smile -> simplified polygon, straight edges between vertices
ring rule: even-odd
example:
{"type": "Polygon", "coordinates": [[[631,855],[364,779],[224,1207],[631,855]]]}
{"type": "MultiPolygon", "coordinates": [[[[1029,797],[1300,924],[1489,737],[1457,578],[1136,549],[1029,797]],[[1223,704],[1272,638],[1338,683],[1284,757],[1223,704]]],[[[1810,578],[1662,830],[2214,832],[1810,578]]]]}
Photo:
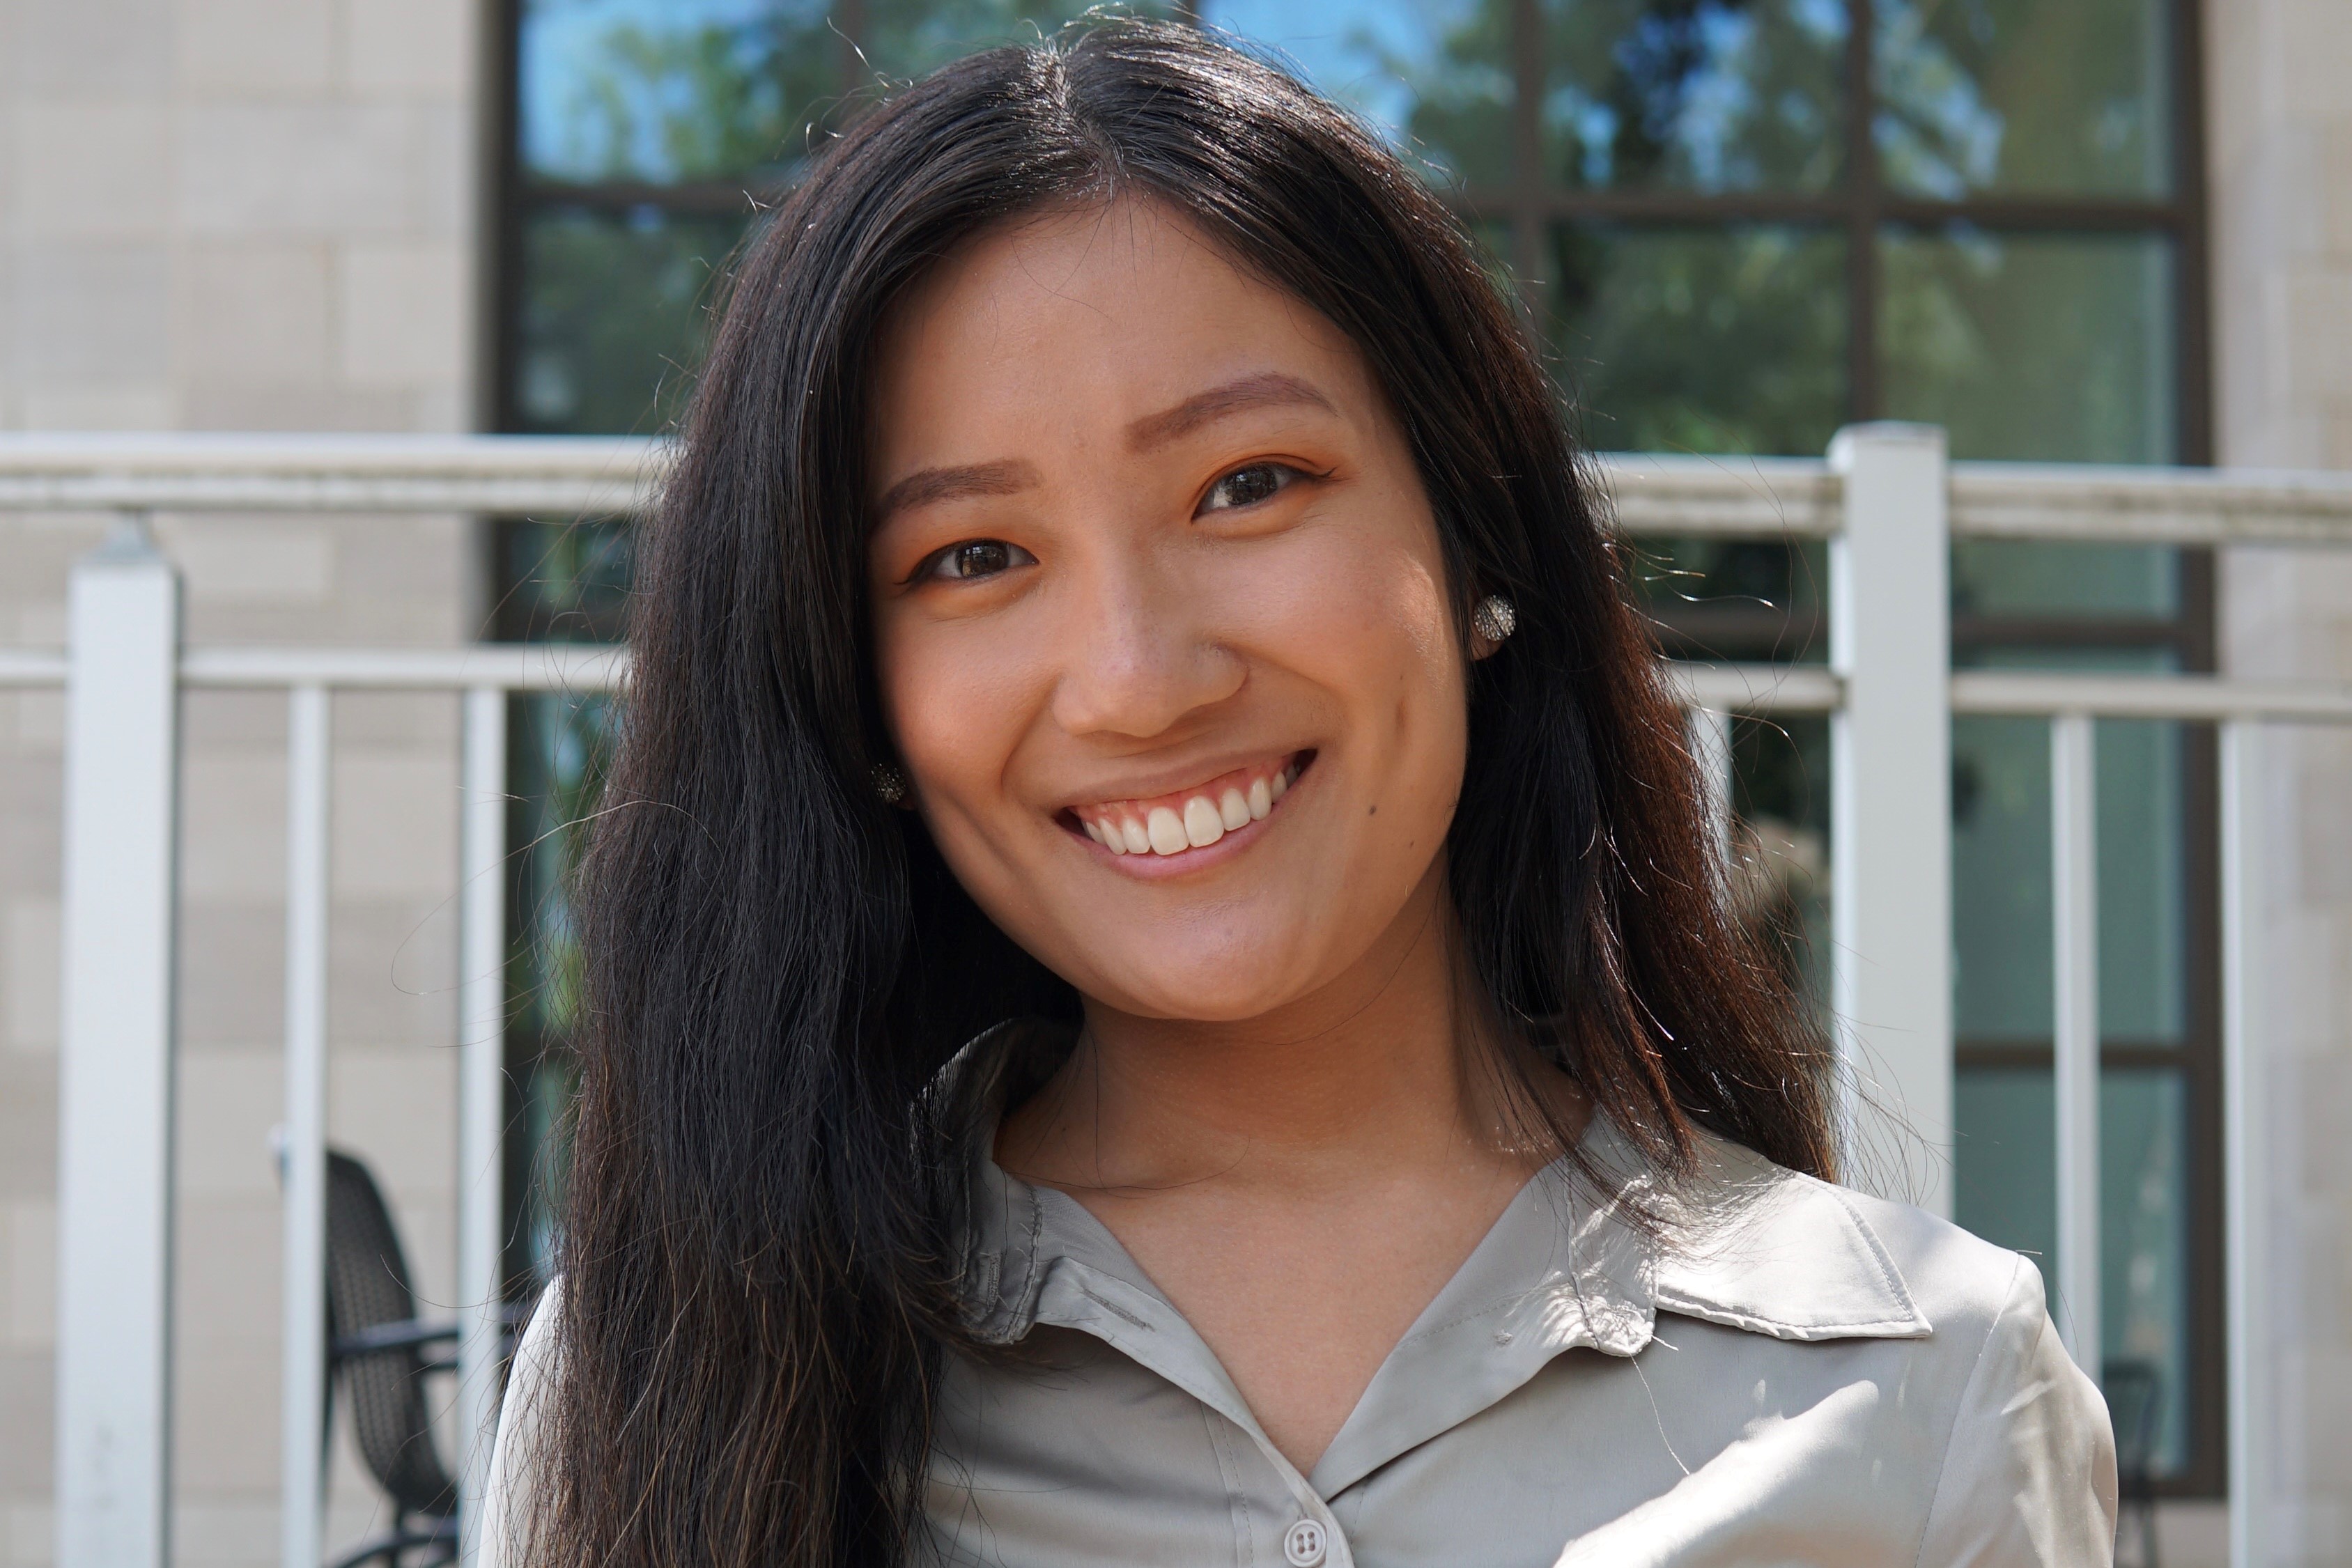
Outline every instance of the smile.
{"type": "Polygon", "coordinates": [[[1116,855],[1150,854],[1167,857],[1214,844],[1228,833],[1265,819],[1299,775],[1303,763],[1297,757],[1238,768],[1190,789],[1148,799],[1105,801],[1071,808],[1072,814],[1088,837],[1116,855]]]}

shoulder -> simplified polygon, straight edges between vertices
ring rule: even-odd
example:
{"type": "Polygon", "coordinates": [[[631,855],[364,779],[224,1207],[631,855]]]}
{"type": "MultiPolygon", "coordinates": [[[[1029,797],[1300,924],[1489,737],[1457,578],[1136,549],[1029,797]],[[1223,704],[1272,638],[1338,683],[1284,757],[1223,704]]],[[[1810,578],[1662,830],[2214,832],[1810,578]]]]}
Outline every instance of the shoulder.
{"type": "Polygon", "coordinates": [[[1669,1238],[1659,1268],[1660,1305],[1787,1340],[1878,1337],[1933,1339],[1947,1354],[1980,1341],[2013,1298],[2027,1288],[2040,1301],[2039,1276],[2029,1260],[1925,1211],[1792,1172],[1727,1141],[1704,1138],[1693,1178],[1675,1191],[1664,1207],[1669,1238]]]}
{"type": "Polygon", "coordinates": [[[514,1354],[501,1401],[484,1494],[485,1526],[480,1542],[478,1568],[513,1568],[525,1557],[525,1537],[538,1464],[538,1448],[545,1427],[544,1402],[555,1376],[561,1334],[562,1292],[559,1280],[543,1289],[514,1354]]]}
{"type": "Polygon", "coordinates": [[[1921,1419],[1941,1428],[1941,1453],[1918,1562],[2106,1563],[2118,1499],[2113,1436],[2102,1394],[2061,1344],[2034,1262],[1921,1209],[1784,1170],[1741,1148],[1711,1141],[1687,1197],[1693,1246],[1669,1249],[1659,1266],[1659,1306],[1789,1340],[1887,1338],[1913,1341],[1904,1381],[1921,1419]]]}

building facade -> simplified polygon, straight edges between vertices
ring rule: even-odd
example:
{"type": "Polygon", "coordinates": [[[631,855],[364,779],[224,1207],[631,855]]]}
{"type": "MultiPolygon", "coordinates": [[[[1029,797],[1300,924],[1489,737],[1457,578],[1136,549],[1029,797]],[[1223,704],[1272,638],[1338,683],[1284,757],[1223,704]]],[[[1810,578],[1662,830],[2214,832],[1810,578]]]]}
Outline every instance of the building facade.
{"type": "MultiPolygon", "coordinates": [[[[1989,26],[2074,11],[2124,33],[2126,107],[2088,153],[2010,167],[1982,149],[1987,124],[2030,147],[2036,81],[1989,108],[1905,63],[1972,58],[1966,27],[1895,56],[1906,6],[1495,5],[1486,33],[1430,21],[1484,16],[1475,5],[1232,5],[1201,18],[1266,38],[1407,135],[1450,184],[1586,397],[1595,444],[1805,453],[1856,414],[1947,422],[1959,455],[2352,469],[2352,15],[2335,0],[1948,6],[1989,26]],[[1624,30],[1651,12],[1682,21],[1656,44],[1723,57],[1778,41],[1761,129],[1686,93],[1646,140],[1624,129],[1659,103],[1622,94],[1624,30]],[[1916,347],[1961,307],[1996,326],[1973,361],[1916,347]],[[2081,317],[2081,353],[2037,369],[2028,340],[2081,317]],[[1679,319],[1681,354],[1644,360],[1623,345],[1679,319]],[[2102,411],[2036,448],[2084,386],[2102,411]],[[2000,423],[2008,403],[2042,411],[2025,435],[2000,423]]],[[[679,378],[644,373],[648,351],[688,360],[696,309],[748,214],[743,190],[790,178],[789,127],[836,111],[845,83],[916,70],[1010,26],[986,5],[706,5],[773,94],[698,143],[623,93],[580,112],[578,57],[647,10],[614,0],[0,0],[0,429],[651,430],[679,378]]],[[[174,1544],[184,1563],[264,1563],[277,1553],[278,1196],[269,1131],[279,1113],[285,716],[276,698],[206,692],[185,706],[174,1544]]],[[[2292,1269],[2273,1297],[2283,1563],[2352,1556],[2351,1176],[2332,1114],[2352,1093],[2352,741],[2317,732],[2273,737],[2265,867],[2274,1228],[2292,1269]]],[[[426,1301],[452,1298],[456,702],[351,695],[336,700],[332,1134],[385,1180],[426,1301]]],[[[2210,977],[2200,978],[2200,844],[2185,822],[2210,761],[2195,737],[2109,729],[2102,769],[2138,784],[2102,805],[2142,822],[2142,882],[2111,891],[2124,934],[2108,1013],[2110,1138],[2165,1186],[2147,1259],[2158,1304],[2109,1328],[2111,1346],[2141,1333],[2175,1383],[2166,1545],[2174,1563],[2220,1561],[2213,1255],[2210,977]]],[[[602,634],[620,548],[549,522],[163,516],[157,534],[185,572],[191,641],[458,643],[490,637],[602,634]]],[[[0,1563],[49,1563],[61,701],[0,690],[0,1563]]],[[[2244,549],[2212,563],[2147,555],[2046,571],[1963,561],[1963,659],[2072,658],[2352,679],[2352,559],[2244,549]]],[[[1960,1217],[2026,1246],[2042,1188],[1997,1180],[2045,1110],[2047,988],[1970,936],[1962,883],[1960,1217]]],[[[1661,605],[1671,634],[1699,649],[1808,656],[1807,561],[1699,553],[1667,562],[1706,590],[1661,605]],[[1751,591],[1776,614],[1740,619],[1751,591]]],[[[1799,725],[1742,736],[1744,809],[1780,835],[1798,925],[1818,921],[1817,739],[1799,725]]],[[[67,565],[99,537],[88,518],[0,514],[0,643],[60,644],[67,565]]],[[[1977,770],[1977,861],[1998,862],[2046,788],[1996,729],[1961,742],[1977,770]]],[[[560,791],[577,716],[550,709],[518,725],[520,773],[560,791]]],[[[520,931],[516,1009],[523,1082],[560,1047],[520,931]]],[[[330,1542],[355,1538],[376,1507],[339,1437],[330,1542]]],[[[1979,929],[2033,929],[2033,892],[1985,882],[1979,929]]]]}

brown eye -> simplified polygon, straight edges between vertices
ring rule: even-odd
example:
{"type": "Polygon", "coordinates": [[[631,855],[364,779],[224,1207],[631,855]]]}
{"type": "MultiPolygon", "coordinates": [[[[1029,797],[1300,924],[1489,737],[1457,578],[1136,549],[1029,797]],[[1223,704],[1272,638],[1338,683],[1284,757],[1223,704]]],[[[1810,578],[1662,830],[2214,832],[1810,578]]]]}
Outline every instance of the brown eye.
{"type": "Polygon", "coordinates": [[[1034,563],[1034,558],[1019,547],[999,540],[969,540],[954,545],[934,557],[925,576],[953,580],[974,580],[997,575],[1015,566],[1034,563]]]}
{"type": "Polygon", "coordinates": [[[1213,483],[1198,509],[1204,512],[1248,507],[1271,497],[1300,476],[1299,471],[1281,463],[1259,463],[1237,469],[1213,483]]]}

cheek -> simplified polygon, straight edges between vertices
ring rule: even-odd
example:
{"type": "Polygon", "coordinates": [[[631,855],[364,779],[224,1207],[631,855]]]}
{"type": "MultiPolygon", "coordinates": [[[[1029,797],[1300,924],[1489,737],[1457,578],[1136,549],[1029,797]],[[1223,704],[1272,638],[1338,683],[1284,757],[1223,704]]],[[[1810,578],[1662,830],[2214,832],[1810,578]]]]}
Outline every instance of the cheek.
{"type": "Polygon", "coordinates": [[[969,626],[920,624],[877,627],[877,669],[887,724],[901,760],[922,782],[927,802],[969,814],[984,811],[986,800],[996,791],[1018,735],[1032,679],[1028,663],[1018,652],[969,634],[969,626]]]}

